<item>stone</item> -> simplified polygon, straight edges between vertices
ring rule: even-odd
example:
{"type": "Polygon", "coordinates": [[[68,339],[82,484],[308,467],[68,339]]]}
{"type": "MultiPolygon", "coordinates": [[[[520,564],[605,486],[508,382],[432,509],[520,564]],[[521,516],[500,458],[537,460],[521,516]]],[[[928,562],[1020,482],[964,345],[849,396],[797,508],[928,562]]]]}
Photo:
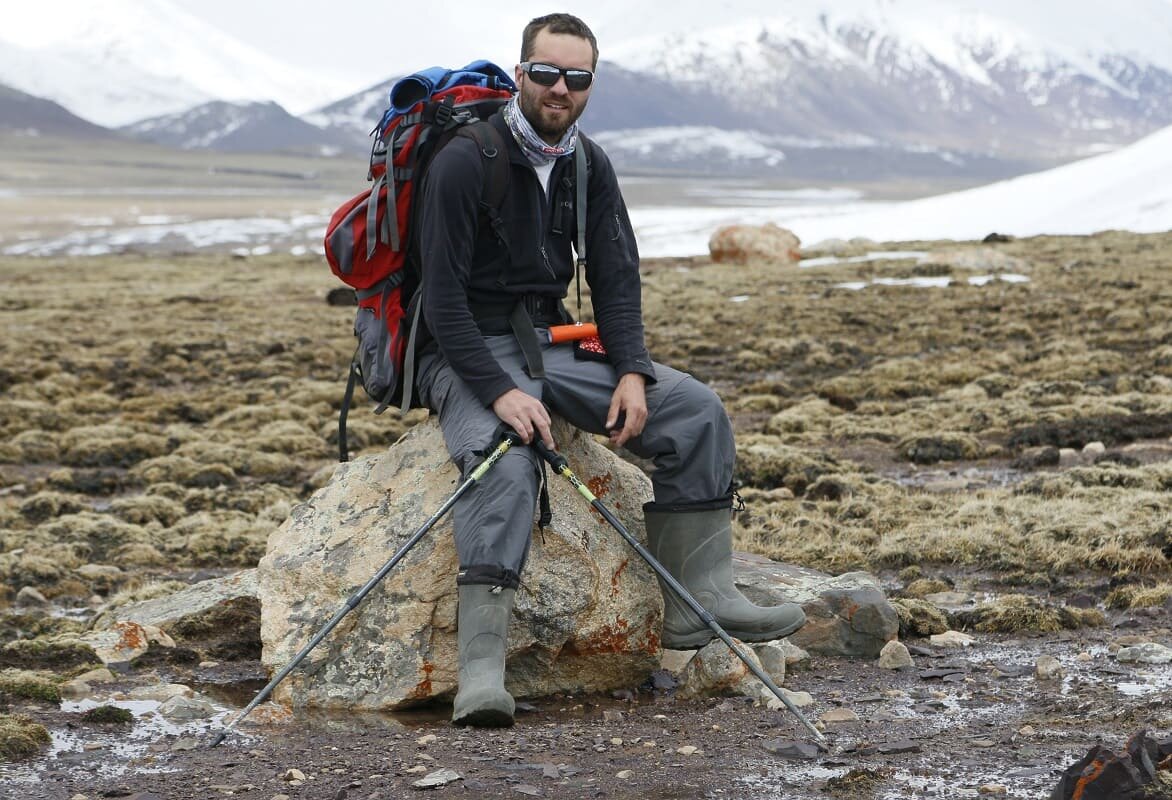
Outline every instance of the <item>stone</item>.
{"type": "Polygon", "coordinates": [[[829,724],[858,722],[859,718],[855,711],[845,708],[835,708],[823,713],[819,718],[823,722],[829,724]]]}
{"type": "Polygon", "coordinates": [[[218,710],[212,703],[197,697],[193,698],[180,695],[176,695],[162,702],[158,709],[158,713],[166,719],[174,721],[185,721],[210,718],[216,714],[218,710]]]}
{"type": "Polygon", "coordinates": [[[937,647],[950,648],[966,648],[972,645],[975,640],[973,636],[955,630],[951,630],[940,634],[936,634],[929,637],[930,644],[937,647]]]}
{"type": "Polygon", "coordinates": [[[734,552],[733,562],[735,583],[746,597],[759,605],[772,605],[784,602],[799,602],[807,616],[806,624],[788,638],[789,642],[811,653],[876,658],[883,646],[898,635],[899,619],[896,611],[888,601],[878,580],[866,572],[852,572],[834,576],[804,567],[782,564],[758,555],[734,552]]]}
{"type": "Polygon", "coordinates": [[[752,644],[752,648],[759,660],[762,667],[779,687],[784,681],[786,676],[787,656],[787,650],[782,645],[781,641],[752,644]]]}
{"type": "Polygon", "coordinates": [[[1035,675],[1038,680],[1057,680],[1063,677],[1064,672],[1060,663],[1054,656],[1044,655],[1037,658],[1035,664],[1035,675]]]}
{"type": "Polygon", "coordinates": [[[1009,255],[992,247],[954,247],[930,252],[920,257],[919,264],[944,265],[958,269],[988,273],[1002,273],[1027,274],[1033,270],[1030,263],[1021,258],[1009,255]]]}
{"type": "Polygon", "coordinates": [[[694,650],[677,650],[665,649],[662,653],[660,667],[675,675],[680,674],[697,652],[694,650]]]}
{"type": "Polygon", "coordinates": [[[1059,453],[1059,467],[1064,469],[1082,465],[1085,461],[1080,451],[1072,448],[1060,448],[1059,453]]]}
{"type": "Polygon", "coordinates": [[[976,604],[976,598],[972,593],[957,591],[942,591],[925,594],[922,599],[946,611],[965,609],[976,604]]]}
{"type": "Polygon", "coordinates": [[[800,239],[790,231],[770,223],[761,226],[745,225],[729,225],[718,228],[709,238],[709,251],[713,262],[738,264],[761,263],[779,266],[795,265],[801,260],[800,239]]]}
{"type": "Polygon", "coordinates": [[[1097,456],[1104,454],[1106,452],[1106,448],[1103,442],[1095,441],[1086,444],[1082,449],[1082,454],[1087,457],[1092,459],[1097,456]]]}
{"type": "Polygon", "coordinates": [[[1121,662],[1156,664],[1163,664],[1172,663],[1172,649],[1158,643],[1146,642],[1122,648],[1116,653],[1116,659],[1121,662]]]}
{"type": "Polygon", "coordinates": [[[878,664],[880,668],[893,670],[914,667],[914,662],[906,646],[896,640],[892,640],[885,645],[879,655],[878,664]]]}
{"type": "Polygon", "coordinates": [[[768,739],[761,742],[763,749],[772,754],[784,758],[798,760],[814,760],[818,758],[819,752],[817,746],[809,742],[778,739],[768,739]]]}
{"type": "Polygon", "coordinates": [[[121,621],[113,624],[110,628],[88,632],[79,637],[81,641],[89,645],[102,663],[113,668],[126,669],[134,659],[146,654],[150,645],[150,635],[142,625],[134,622],[121,621]]]}
{"type": "Polygon", "coordinates": [[[174,593],[145,601],[131,603],[101,612],[92,625],[97,630],[107,629],[121,622],[132,622],[162,630],[177,642],[205,653],[229,656],[233,654],[256,657],[260,648],[260,605],[257,596],[256,569],[248,569],[226,576],[200,582],[174,593]]]}
{"type": "MultiPolygon", "coordinates": [[[[755,698],[773,697],[772,692],[754,675],[746,665],[723,641],[716,639],[698,651],[679,676],[680,687],[676,697],[685,698],[713,695],[729,695],[738,694],[755,698]]],[[[741,648],[759,669],[761,664],[753,650],[742,643],[741,648]]]]}
{"type": "Polygon", "coordinates": [[[23,586],[17,593],[15,600],[15,606],[23,608],[38,608],[48,606],[49,602],[45,596],[38,590],[31,586],[23,586]]]}
{"type": "Polygon", "coordinates": [[[430,773],[424,777],[412,783],[414,787],[422,789],[437,788],[463,779],[455,770],[444,768],[430,773]]]}
{"type": "MultiPolygon", "coordinates": [[[[654,573],[566,481],[551,475],[549,489],[553,520],[542,534],[536,530],[509,628],[507,687],[517,698],[638,686],[659,665],[662,600],[654,573]]],[[[271,670],[280,669],[455,491],[460,477],[449,459],[438,424],[429,420],[413,428],[384,453],[365,456],[340,465],[330,482],[301,504],[269,539],[268,551],[256,569],[262,617],[263,663],[271,670]]],[[[276,690],[274,700],[295,706],[381,710],[404,708],[453,694],[456,684],[456,557],[449,514],[431,529],[345,619],[345,635],[329,637],[276,690]]],[[[649,478],[587,435],[557,420],[553,435],[574,471],[636,537],[643,539],[642,504],[652,499],[649,478]]]]}
{"type": "MultiPolygon", "coordinates": [[[[549,484],[554,523],[534,538],[510,628],[506,686],[517,697],[546,696],[562,692],[603,691],[639,685],[660,665],[673,672],[686,670],[691,654],[661,654],[659,639],[663,603],[654,573],[568,483],[554,477],[549,484]]],[[[329,483],[296,509],[269,540],[269,547],[256,572],[264,663],[272,672],[284,666],[459,485],[436,422],[428,420],[412,429],[385,453],[366,456],[339,466],[329,483]]],[[[451,696],[455,687],[456,562],[449,516],[428,532],[346,619],[346,637],[328,638],[309,656],[307,668],[293,672],[275,691],[275,700],[296,705],[393,710],[451,696]]],[[[762,605],[801,602],[810,622],[781,646],[790,664],[813,652],[874,657],[898,631],[898,619],[875,578],[863,572],[834,576],[739,552],[733,558],[736,584],[750,599],[762,605]]],[[[642,504],[653,497],[647,476],[583,433],[556,419],[554,435],[572,468],[636,538],[644,538],[642,504]]]]}

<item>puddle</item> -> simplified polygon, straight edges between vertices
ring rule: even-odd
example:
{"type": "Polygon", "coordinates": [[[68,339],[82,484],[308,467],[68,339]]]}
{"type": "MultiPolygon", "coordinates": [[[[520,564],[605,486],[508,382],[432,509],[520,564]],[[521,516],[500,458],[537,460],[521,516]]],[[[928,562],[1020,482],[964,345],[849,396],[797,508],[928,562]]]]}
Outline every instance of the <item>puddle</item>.
{"type": "Polygon", "coordinates": [[[872,251],[863,255],[848,257],[829,256],[803,259],[799,261],[799,267],[803,268],[825,266],[841,264],[850,264],[870,262],[874,261],[919,259],[928,255],[928,251],[872,251]]]}
{"type": "Polygon", "coordinates": [[[965,283],[974,286],[983,286],[993,282],[1018,283],[1029,282],[1029,277],[1011,273],[998,273],[1000,274],[971,276],[963,281],[957,281],[951,276],[930,276],[906,278],[878,278],[868,281],[851,281],[834,284],[833,288],[857,291],[873,286],[926,288],[946,288],[954,284],[965,283]]]}

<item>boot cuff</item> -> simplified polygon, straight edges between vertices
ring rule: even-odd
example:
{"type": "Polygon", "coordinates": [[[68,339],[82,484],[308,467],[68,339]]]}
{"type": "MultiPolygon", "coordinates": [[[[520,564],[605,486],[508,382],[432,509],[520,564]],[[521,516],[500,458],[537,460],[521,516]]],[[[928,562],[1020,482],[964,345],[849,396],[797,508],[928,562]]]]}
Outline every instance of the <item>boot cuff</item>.
{"type": "Polygon", "coordinates": [[[732,508],[734,495],[731,491],[729,494],[713,499],[696,501],[682,501],[667,503],[648,502],[643,505],[644,513],[683,513],[702,512],[732,508]]]}
{"type": "Polygon", "coordinates": [[[504,588],[517,589],[520,583],[518,573],[495,565],[475,565],[467,568],[460,569],[457,574],[457,585],[481,585],[500,586],[504,588]]]}

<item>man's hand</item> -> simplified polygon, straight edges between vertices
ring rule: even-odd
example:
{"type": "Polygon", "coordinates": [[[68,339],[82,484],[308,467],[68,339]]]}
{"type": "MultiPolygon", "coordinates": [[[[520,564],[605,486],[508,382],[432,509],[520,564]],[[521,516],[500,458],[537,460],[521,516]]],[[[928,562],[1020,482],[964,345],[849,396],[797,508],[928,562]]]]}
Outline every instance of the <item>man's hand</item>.
{"type": "Polygon", "coordinates": [[[647,419],[647,412],[645,388],[646,377],[638,373],[627,373],[621,377],[613,394],[605,426],[608,432],[610,442],[616,446],[621,446],[631,439],[641,434],[647,419]],[[618,427],[622,419],[622,427],[618,427]]]}
{"type": "Polygon", "coordinates": [[[548,448],[557,450],[550,431],[551,419],[547,410],[541,401],[514,387],[497,398],[492,405],[493,410],[503,422],[513,428],[526,444],[531,443],[533,435],[537,433],[548,448]]]}

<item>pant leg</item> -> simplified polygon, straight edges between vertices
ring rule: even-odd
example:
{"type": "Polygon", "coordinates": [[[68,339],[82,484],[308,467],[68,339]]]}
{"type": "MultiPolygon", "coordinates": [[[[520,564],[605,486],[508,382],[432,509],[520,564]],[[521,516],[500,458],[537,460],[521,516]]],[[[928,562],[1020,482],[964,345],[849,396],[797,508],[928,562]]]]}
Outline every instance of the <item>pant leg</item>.
{"type": "MultiPolygon", "coordinates": [[[[490,584],[516,588],[529,549],[540,474],[536,455],[527,446],[510,449],[477,483],[459,499],[453,509],[454,538],[460,566],[457,582],[463,584],[490,584]]],[[[485,407],[437,352],[421,356],[418,382],[421,400],[437,413],[448,451],[465,480],[496,444],[501,422],[490,407],[485,407]]],[[[513,357],[509,343],[515,344],[511,335],[507,337],[490,337],[488,341],[497,358],[523,390],[540,397],[541,385],[526,376],[522,368],[523,359],[513,357]]]]}
{"type": "MultiPolygon", "coordinates": [[[[703,502],[727,497],[732,483],[735,458],[735,445],[731,423],[720,399],[709,387],[688,375],[665,365],[654,363],[657,381],[647,386],[648,418],[643,432],[625,445],[632,453],[652,460],[656,468],[651,476],[656,504],[667,506],[703,502]]],[[[574,359],[572,345],[556,345],[545,348],[543,355],[546,374],[545,399],[552,409],[578,427],[594,433],[603,433],[605,421],[617,379],[614,368],[607,363],[574,359]]]]}

